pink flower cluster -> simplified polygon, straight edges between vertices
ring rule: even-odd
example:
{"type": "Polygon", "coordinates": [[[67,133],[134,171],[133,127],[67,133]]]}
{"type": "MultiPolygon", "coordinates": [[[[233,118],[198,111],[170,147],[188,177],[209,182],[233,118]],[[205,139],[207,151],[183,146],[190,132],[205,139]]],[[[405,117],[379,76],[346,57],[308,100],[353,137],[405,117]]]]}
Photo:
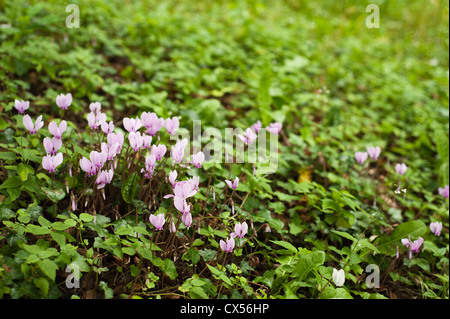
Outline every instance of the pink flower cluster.
{"type": "MultiPolygon", "coordinates": [[[[244,135],[238,135],[238,138],[244,142],[245,144],[250,145],[254,143],[254,142],[257,138],[258,137],[256,133],[258,133],[262,128],[262,122],[258,121],[251,126],[251,127],[246,129],[244,135]]],[[[264,129],[270,133],[274,135],[278,135],[280,132],[282,128],[282,123],[278,122],[273,122],[275,123],[271,123],[264,129]]]]}

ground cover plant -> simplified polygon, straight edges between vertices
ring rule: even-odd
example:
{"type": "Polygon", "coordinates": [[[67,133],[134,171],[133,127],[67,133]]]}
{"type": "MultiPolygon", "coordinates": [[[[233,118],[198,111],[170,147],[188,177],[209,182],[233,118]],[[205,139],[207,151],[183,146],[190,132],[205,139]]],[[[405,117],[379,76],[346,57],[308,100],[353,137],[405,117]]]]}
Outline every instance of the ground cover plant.
{"type": "Polygon", "coordinates": [[[71,9],[57,1],[0,1],[0,297],[5,298],[101,298],[240,299],[345,298],[364,299],[407,298],[436,299],[449,297],[448,256],[449,179],[448,4],[444,1],[373,1],[380,9],[380,28],[366,27],[366,4],[358,1],[188,1],[96,1],[72,1],[79,9],[79,28],[71,28],[71,9]],[[231,145],[225,138],[231,130],[231,145]],[[250,153],[258,146],[257,158],[250,153]]]}

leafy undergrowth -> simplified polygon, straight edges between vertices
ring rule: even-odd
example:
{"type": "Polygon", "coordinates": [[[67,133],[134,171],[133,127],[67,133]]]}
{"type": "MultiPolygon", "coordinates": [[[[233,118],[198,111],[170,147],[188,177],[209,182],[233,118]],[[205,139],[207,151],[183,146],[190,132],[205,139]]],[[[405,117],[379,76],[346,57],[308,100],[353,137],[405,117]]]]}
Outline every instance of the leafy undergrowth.
{"type": "Polygon", "coordinates": [[[2,1],[0,10],[0,297],[9,298],[448,298],[448,183],[449,144],[448,135],[448,5],[440,2],[410,2],[380,3],[381,29],[365,29],[365,6],[352,1],[312,3],[305,1],[219,1],[213,5],[190,1],[138,2],[100,1],[94,6],[80,0],[80,29],[68,29],[64,24],[68,14],[58,2],[2,1]],[[249,153],[239,153],[239,143],[247,152],[263,138],[278,142],[278,150],[270,154],[277,168],[250,161],[249,153]],[[236,146],[228,149],[222,140],[213,138],[234,127],[236,146]],[[194,134],[194,121],[201,120],[202,143],[183,137],[194,134]]]}

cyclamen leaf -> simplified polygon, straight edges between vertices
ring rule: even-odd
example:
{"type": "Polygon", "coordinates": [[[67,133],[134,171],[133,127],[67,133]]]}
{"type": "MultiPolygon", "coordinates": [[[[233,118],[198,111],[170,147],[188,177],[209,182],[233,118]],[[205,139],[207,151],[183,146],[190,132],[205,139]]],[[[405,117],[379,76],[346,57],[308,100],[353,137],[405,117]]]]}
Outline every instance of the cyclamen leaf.
{"type": "Polygon", "coordinates": [[[55,279],[56,275],[56,271],[58,268],[57,264],[53,261],[48,259],[43,259],[38,262],[38,265],[39,267],[45,275],[47,275],[53,282],[55,279]]]}
{"type": "Polygon", "coordinates": [[[310,253],[301,255],[299,260],[292,273],[292,277],[298,277],[298,280],[301,281],[307,276],[309,272],[323,264],[325,261],[325,253],[322,251],[317,251],[310,253]]]}
{"type": "Polygon", "coordinates": [[[122,196],[125,202],[127,203],[131,203],[131,201],[134,197],[136,190],[138,182],[138,174],[135,172],[127,178],[121,189],[122,196]]]}
{"type": "Polygon", "coordinates": [[[272,242],[289,250],[295,253],[299,252],[298,251],[296,247],[289,243],[285,241],[279,241],[271,240],[272,242]]]}

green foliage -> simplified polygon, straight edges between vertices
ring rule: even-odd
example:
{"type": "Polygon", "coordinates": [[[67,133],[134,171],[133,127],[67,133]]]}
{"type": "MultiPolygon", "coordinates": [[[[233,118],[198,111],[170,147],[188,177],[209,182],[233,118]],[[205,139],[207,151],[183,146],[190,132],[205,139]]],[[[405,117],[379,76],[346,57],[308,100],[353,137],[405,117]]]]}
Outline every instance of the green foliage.
{"type": "Polygon", "coordinates": [[[348,298],[381,299],[399,294],[397,298],[449,298],[448,233],[449,202],[437,193],[438,188],[449,184],[448,2],[442,1],[377,1],[382,15],[380,29],[365,28],[366,4],[359,1],[256,0],[198,1],[77,1],[81,14],[80,29],[65,28],[65,5],[57,1],[0,0],[0,266],[0,298],[126,298],[131,297],[234,298],[348,298]],[[94,183],[87,182],[77,163],[100,138],[87,128],[86,111],[92,101],[98,101],[120,131],[122,118],[152,111],[162,117],[181,116],[181,126],[191,129],[193,120],[201,120],[203,128],[249,127],[259,120],[266,126],[275,120],[283,123],[276,174],[253,173],[251,166],[205,163],[198,194],[193,198],[194,228],[180,227],[162,240],[148,222],[148,215],[164,213],[168,225],[175,215],[170,201],[163,198],[169,191],[149,183],[157,195],[142,201],[146,183],[137,172],[127,174],[134,163],[119,163],[128,169],[103,191],[111,199],[104,205],[94,183]],[[42,168],[42,138],[50,136],[45,126],[39,136],[28,135],[14,107],[14,99],[31,101],[29,112],[34,118],[43,113],[46,125],[59,115],[55,99],[62,92],[72,92],[75,102],[64,116],[68,126],[63,144],[64,164],[53,176],[42,168]],[[223,254],[218,243],[230,235],[236,222],[246,221],[250,230],[244,239],[238,239],[232,254],[223,254]],[[353,153],[378,144],[382,150],[379,160],[357,165],[353,153]],[[367,264],[380,266],[383,289],[368,289],[365,283],[367,264]],[[423,249],[410,260],[401,239],[424,237],[423,249]],[[224,180],[243,175],[231,205],[224,180]],[[69,266],[84,287],[76,291],[66,287],[69,266]],[[332,279],[333,268],[346,270],[345,286],[336,288],[332,279]],[[443,222],[442,234],[436,237],[428,228],[431,221],[443,222]],[[395,173],[394,164],[404,162],[409,168],[402,178],[395,173]],[[217,205],[212,200],[210,186],[214,187],[217,205]],[[76,201],[77,209],[73,212],[72,200],[76,201]]]}

